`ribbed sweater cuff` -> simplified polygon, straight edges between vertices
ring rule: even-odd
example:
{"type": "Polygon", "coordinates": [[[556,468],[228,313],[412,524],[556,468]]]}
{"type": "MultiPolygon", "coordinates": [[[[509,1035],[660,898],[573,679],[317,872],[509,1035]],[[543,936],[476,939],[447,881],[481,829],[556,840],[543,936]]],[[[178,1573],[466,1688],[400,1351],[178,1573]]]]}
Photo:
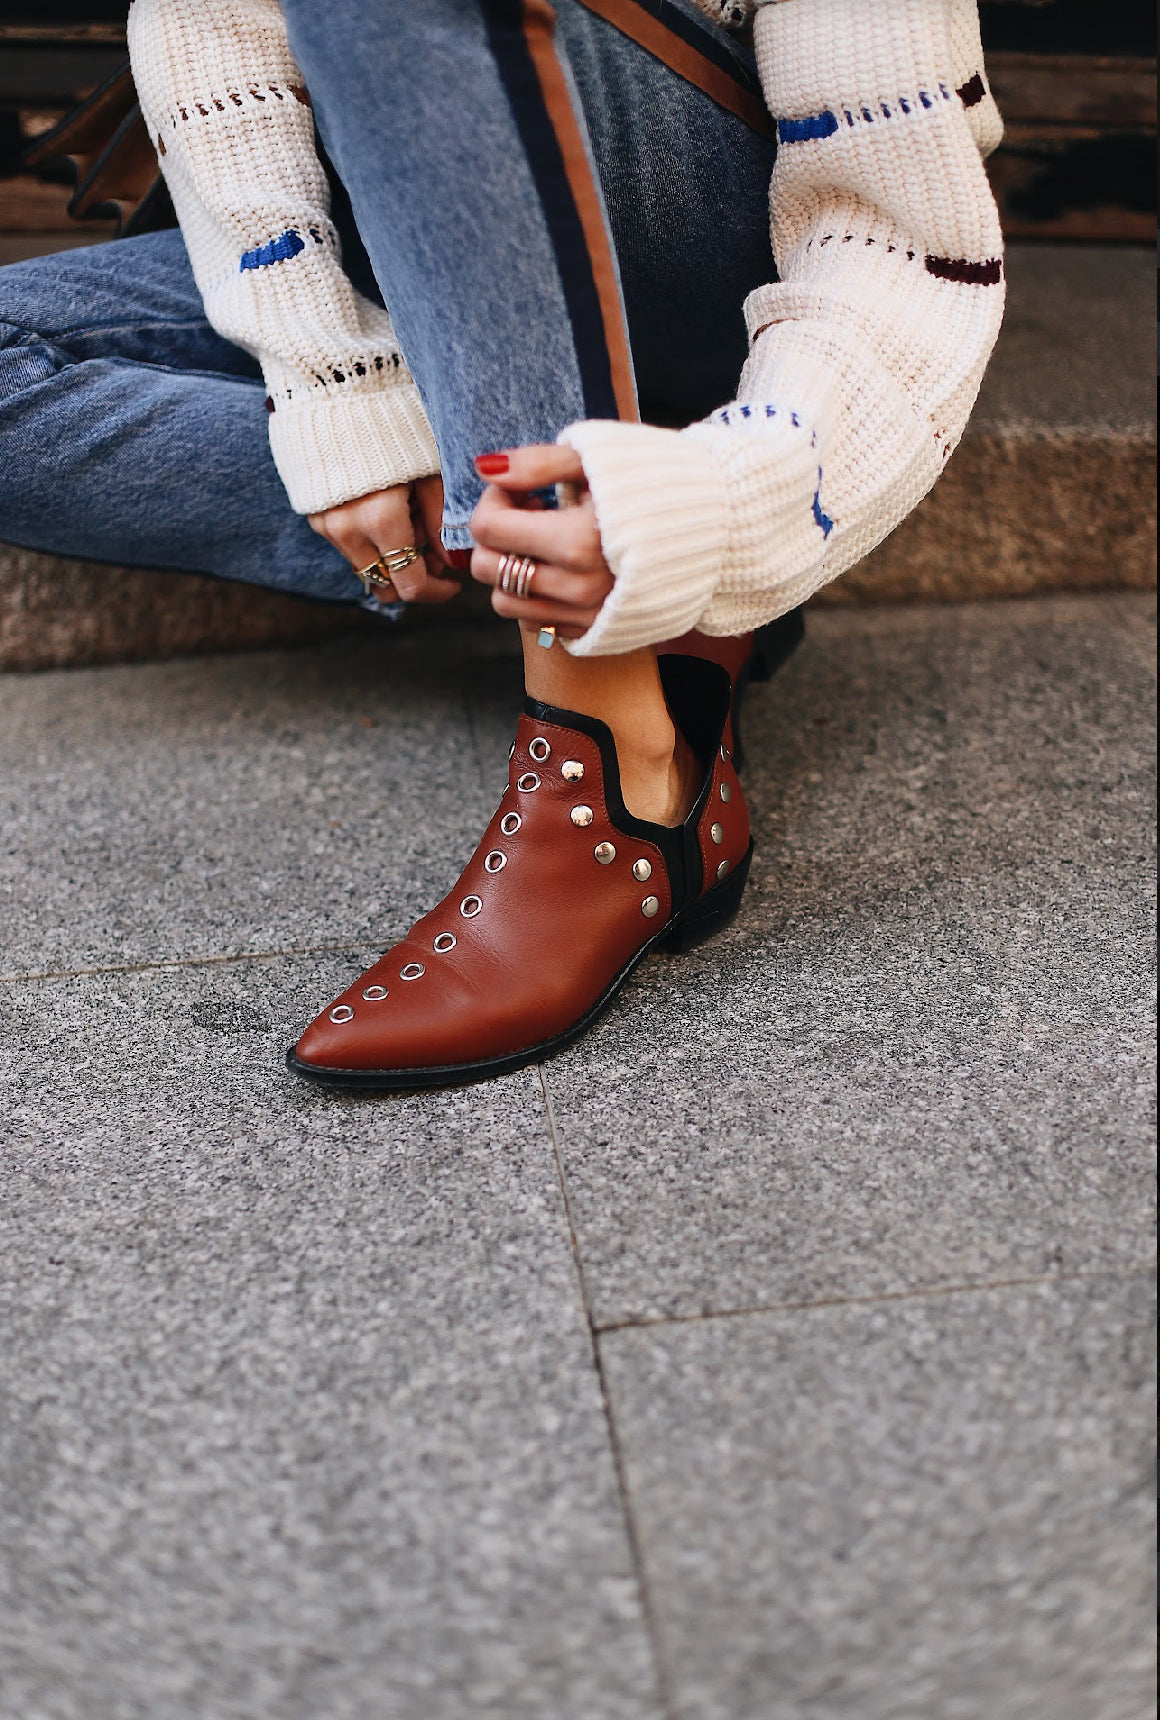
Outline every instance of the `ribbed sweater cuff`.
{"type": "Polygon", "coordinates": [[[414,382],[403,382],[377,392],[356,393],[276,410],[269,419],[272,454],[294,510],[301,514],[315,513],[367,494],[439,472],[437,446],[414,382]]]}
{"type": "Polygon", "coordinates": [[[725,481],[709,449],[693,444],[678,431],[607,421],[589,421],[568,427],[558,439],[580,455],[593,499],[604,552],[616,581],[593,626],[579,639],[568,643],[569,652],[579,656],[619,654],[680,635],[695,626],[709,603],[728,555],[730,513],[725,481]]]}

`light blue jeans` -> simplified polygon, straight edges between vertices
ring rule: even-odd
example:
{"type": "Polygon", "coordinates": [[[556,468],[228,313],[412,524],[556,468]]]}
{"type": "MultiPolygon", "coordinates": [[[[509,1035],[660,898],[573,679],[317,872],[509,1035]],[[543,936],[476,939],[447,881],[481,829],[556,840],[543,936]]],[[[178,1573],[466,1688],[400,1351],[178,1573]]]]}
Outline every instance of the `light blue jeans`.
{"type": "MultiPolygon", "coordinates": [[[[678,424],[703,415],[732,395],[746,353],[741,304],[749,290],[772,277],[767,200],[774,147],[749,55],[686,0],[621,0],[614,24],[570,0],[285,0],[284,10],[329,160],[345,266],[361,290],[387,304],[438,441],[445,488],[444,542],[464,548],[479,487],[471,457],[485,450],[554,439],[565,423],[588,416],[633,416],[678,424]]],[[[0,538],[19,545],[113,563],[205,572],[332,600],[359,600],[363,591],[344,560],[291,511],[269,452],[263,383],[256,363],[207,324],[179,232],[166,231],[20,263],[0,270],[0,538]]]]}

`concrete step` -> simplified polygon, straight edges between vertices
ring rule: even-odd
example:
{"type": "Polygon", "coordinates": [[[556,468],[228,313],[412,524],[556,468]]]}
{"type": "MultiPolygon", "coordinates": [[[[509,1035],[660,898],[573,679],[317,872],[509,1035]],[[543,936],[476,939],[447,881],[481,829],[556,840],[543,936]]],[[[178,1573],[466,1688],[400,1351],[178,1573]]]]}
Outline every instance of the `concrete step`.
{"type": "MultiPolygon", "coordinates": [[[[1007,321],[968,434],[935,491],[885,545],[814,600],[823,605],[1022,596],[1048,591],[1149,588],[1155,583],[1156,438],[1154,392],[1154,260],[1150,252],[1129,247],[1013,246],[1009,254],[1010,299],[1007,321]]],[[[0,668],[22,669],[134,660],[296,643],[379,624],[353,610],[309,603],[214,579],[86,563],[0,546],[0,668]]]]}
{"type": "Polygon", "coordinates": [[[967,434],[934,491],[896,533],[865,561],[818,595],[825,604],[1024,596],[1045,591],[1153,587],[1156,579],[1155,254],[1135,247],[1014,245],[1008,252],[1009,297],[1006,321],[967,434]]]}

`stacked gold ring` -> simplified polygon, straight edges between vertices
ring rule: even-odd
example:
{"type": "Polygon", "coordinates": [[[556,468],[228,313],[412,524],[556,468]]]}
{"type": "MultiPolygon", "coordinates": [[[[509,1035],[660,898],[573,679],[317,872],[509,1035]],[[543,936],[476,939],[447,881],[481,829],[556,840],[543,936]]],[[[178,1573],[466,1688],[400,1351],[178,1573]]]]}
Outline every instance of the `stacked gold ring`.
{"type": "Polygon", "coordinates": [[[519,600],[526,599],[530,594],[534,577],[537,570],[535,562],[527,558],[509,554],[501,556],[497,572],[497,582],[500,588],[505,594],[514,596],[519,600]]]}
{"type": "Polygon", "coordinates": [[[372,563],[362,569],[356,571],[356,575],[364,585],[368,596],[373,594],[375,588],[381,589],[391,585],[395,574],[404,570],[420,558],[422,551],[417,545],[408,545],[400,548],[384,552],[372,563]]]}

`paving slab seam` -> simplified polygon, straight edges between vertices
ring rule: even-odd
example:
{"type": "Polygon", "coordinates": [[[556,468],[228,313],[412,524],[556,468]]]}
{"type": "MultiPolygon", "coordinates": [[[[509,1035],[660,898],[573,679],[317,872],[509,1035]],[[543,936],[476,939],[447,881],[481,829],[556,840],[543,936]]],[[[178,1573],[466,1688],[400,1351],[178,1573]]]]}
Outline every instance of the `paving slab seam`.
{"type": "Polygon", "coordinates": [[[339,943],[281,948],[273,950],[168,958],[129,964],[114,964],[72,969],[35,971],[0,975],[0,983],[9,984],[120,974],[128,974],[195,967],[216,966],[318,954],[378,952],[378,944],[364,943],[339,943]]]}
{"type": "Polygon", "coordinates": [[[933,1285],[910,1290],[891,1291],[799,1301],[786,1301],[666,1316],[646,1316],[593,1324],[594,1335],[597,1339],[617,1332],[813,1310],[940,1298],[956,1295],[1103,1279],[1128,1279],[1156,1275],[1155,1261],[1141,1261],[1138,1265],[1005,1279],[970,1281],[947,1285],[933,1285]]]}
{"type": "Polygon", "coordinates": [[[600,1334],[594,1320],[560,1145],[554,1107],[542,1064],[537,1064],[536,1071],[540,1083],[582,1309],[588,1330],[593,1364],[600,1392],[612,1464],[616,1480],[627,1541],[648,1642],[659,1706],[663,1720],[676,1720],[675,1700],[662,1657],[659,1625],[646,1574],[642,1542],[632,1506],[625,1463],[612,1408],[611,1395],[600,1350],[600,1334]]]}

